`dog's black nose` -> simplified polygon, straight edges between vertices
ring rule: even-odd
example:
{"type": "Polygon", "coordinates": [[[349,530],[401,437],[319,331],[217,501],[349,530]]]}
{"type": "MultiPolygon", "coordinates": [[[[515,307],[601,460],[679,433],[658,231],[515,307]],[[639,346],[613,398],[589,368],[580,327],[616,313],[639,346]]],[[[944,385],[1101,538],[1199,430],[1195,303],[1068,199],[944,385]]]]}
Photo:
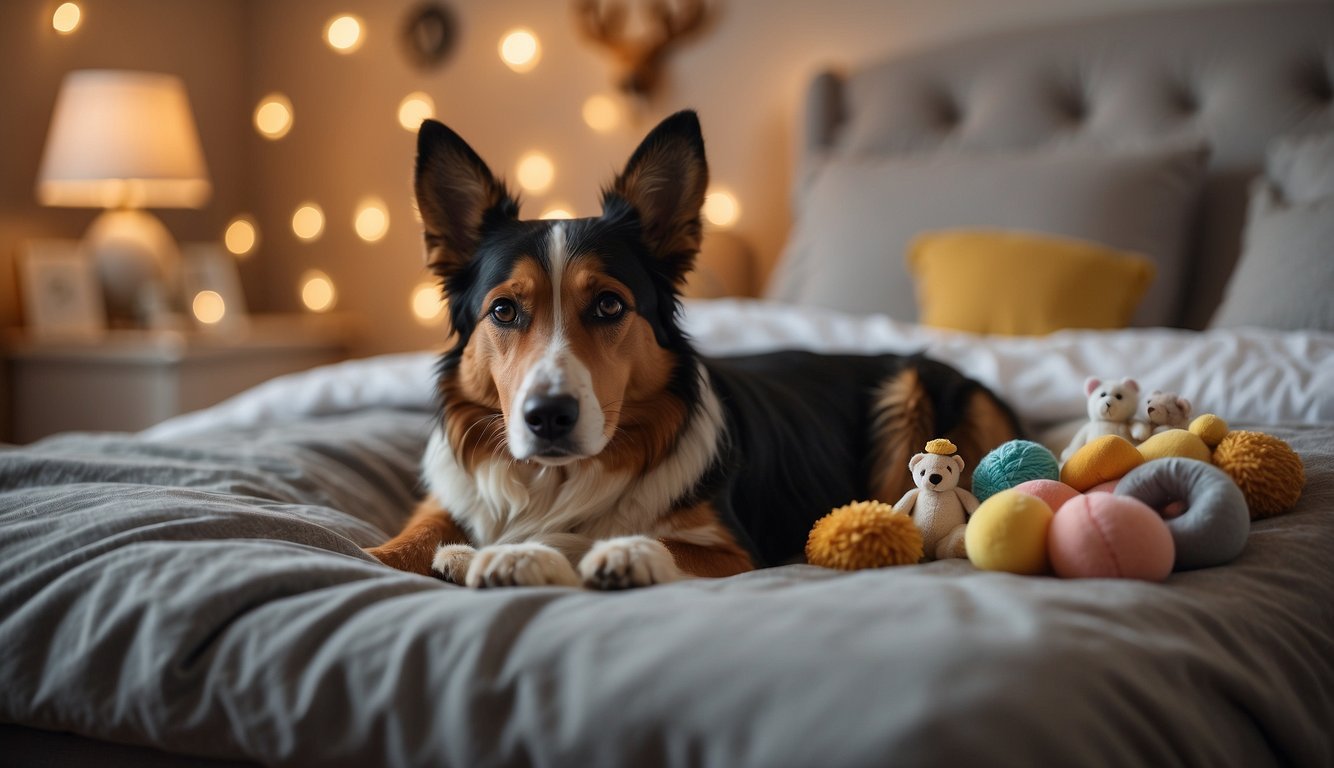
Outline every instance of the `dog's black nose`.
{"type": "Polygon", "coordinates": [[[931,484],[935,485],[940,483],[942,479],[942,476],[938,474],[933,474],[928,477],[931,484]]]}
{"type": "Polygon", "coordinates": [[[567,395],[548,396],[544,395],[535,395],[527,398],[524,403],[524,419],[532,433],[541,439],[554,440],[565,436],[573,430],[579,415],[579,403],[573,396],[567,395]]]}

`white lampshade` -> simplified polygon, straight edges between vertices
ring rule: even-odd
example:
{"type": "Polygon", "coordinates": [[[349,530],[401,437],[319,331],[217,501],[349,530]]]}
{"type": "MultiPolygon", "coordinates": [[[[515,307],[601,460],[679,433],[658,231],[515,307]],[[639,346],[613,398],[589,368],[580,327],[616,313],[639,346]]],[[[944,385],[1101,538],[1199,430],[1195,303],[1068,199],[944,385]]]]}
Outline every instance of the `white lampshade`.
{"type": "Polygon", "coordinates": [[[177,76],[144,72],[112,70],[81,70],[67,73],[57,98],[37,182],[37,197],[44,205],[73,207],[200,208],[210,199],[211,187],[184,84],[177,76]]]}

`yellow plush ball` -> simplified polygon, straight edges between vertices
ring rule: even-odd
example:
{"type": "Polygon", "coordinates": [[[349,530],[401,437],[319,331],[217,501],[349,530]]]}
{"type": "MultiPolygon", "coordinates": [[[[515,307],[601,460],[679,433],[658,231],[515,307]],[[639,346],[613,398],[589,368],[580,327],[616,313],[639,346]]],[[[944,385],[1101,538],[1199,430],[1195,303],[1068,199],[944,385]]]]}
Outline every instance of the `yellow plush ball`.
{"type": "Polygon", "coordinates": [[[816,522],[809,534],[805,550],[807,562],[814,565],[843,570],[853,570],[919,563],[923,556],[923,545],[920,532],[911,517],[893,512],[892,505],[874,501],[864,501],[849,504],[834,510],[816,522]]]}
{"type": "Polygon", "coordinates": [[[1189,431],[1181,429],[1171,429],[1151,436],[1137,446],[1139,452],[1145,461],[1163,458],[1177,457],[1194,459],[1208,463],[1212,461],[1212,450],[1201,437],[1189,431]]]}
{"type": "Polygon", "coordinates": [[[1247,431],[1231,431],[1221,440],[1214,452],[1214,463],[1231,477],[1242,490],[1253,520],[1278,514],[1294,506],[1300,497],[1305,481],[1304,467],[1300,458],[1285,441],[1267,434],[1247,431]]]}
{"type": "Polygon", "coordinates": [[[1047,542],[1048,530],[1054,514],[1047,504],[1038,498],[1010,489],[993,495],[980,505],[971,518],[965,531],[965,544],[969,560],[980,569],[1030,575],[1045,573],[1049,568],[1047,542]]]}
{"type": "Polygon", "coordinates": [[[1060,480],[1082,493],[1102,483],[1120,478],[1145,461],[1144,457],[1129,440],[1116,435],[1105,435],[1089,442],[1081,448],[1062,466],[1060,480]]]}
{"type": "Polygon", "coordinates": [[[1229,431],[1229,426],[1224,420],[1213,414],[1202,414],[1193,420],[1189,426],[1188,431],[1196,435],[1212,450],[1217,447],[1229,431]]]}

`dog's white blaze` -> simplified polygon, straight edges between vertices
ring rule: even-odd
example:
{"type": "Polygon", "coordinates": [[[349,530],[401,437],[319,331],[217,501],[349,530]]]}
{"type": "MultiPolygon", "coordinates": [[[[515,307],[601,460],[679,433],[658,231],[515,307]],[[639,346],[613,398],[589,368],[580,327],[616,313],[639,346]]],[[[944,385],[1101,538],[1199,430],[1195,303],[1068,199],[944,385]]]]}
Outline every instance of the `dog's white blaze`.
{"type": "Polygon", "coordinates": [[[429,490],[478,546],[529,541],[543,541],[577,561],[595,540],[636,534],[667,535],[654,529],[661,518],[671,510],[670,503],[688,492],[716,458],[720,441],[724,438],[723,410],[705,372],[700,367],[701,393],[689,426],[666,459],[643,475],[606,471],[597,459],[583,460],[564,466],[550,466],[499,459],[485,461],[472,473],[460,464],[442,427],[433,431],[423,461],[423,476],[429,490]]]}
{"type": "MultiPolygon", "coordinates": [[[[565,240],[565,223],[558,222],[551,225],[548,236],[548,257],[553,296],[550,340],[541,357],[529,370],[515,393],[509,412],[516,416],[507,422],[507,437],[512,454],[519,459],[529,459],[538,449],[539,440],[527,427],[522,416],[524,403],[532,395],[571,395],[579,402],[579,416],[570,437],[575,450],[583,456],[594,455],[607,445],[608,437],[604,435],[605,418],[593,387],[592,376],[588,369],[570,349],[562,300],[563,283],[570,259],[565,240]]],[[[539,462],[554,464],[567,463],[563,461],[545,461],[539,458],[539,462]]]]}

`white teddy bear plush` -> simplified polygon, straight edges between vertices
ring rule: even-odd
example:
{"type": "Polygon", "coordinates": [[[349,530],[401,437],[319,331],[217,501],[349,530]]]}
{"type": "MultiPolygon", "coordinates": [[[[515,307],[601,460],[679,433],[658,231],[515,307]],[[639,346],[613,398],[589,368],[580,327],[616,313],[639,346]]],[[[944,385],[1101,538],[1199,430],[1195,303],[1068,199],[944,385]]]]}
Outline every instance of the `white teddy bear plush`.
{"type": "Polygon", "coordinates": [[[1065,462],[1086,444],[1097,438],[1107,435],[1118,435],[1132,442],[1137,442],[1131,428],[1138,408],[1140,388],[1134,379],[1124,378],[1119,382],[1104,382],[1097,378],[1091,377],[1085,381],[1089,422],[1081,427],[1061,455],[1061,461],[1065,462]]]}
{"type": "Polygon", "coordinates": [[[1149,435],[1163,432],[1173,429],[1185,429],[1189,427],[1192,405],[1189,400],[1174,393],[1153,390],[1146,400],[1146,408],[1147,422],[1145,439],[1149,435]]]}
{"type": "Polygon", "coordinates": [[[909,469],[917,487],[908,491],[893,507],[893,511],[911,516],[922,537],[924,559],[966,558],[964,539],[967,519],[980,505],[974,494],[957,486],[965,466],[964,459],[955,454],[956,448],[949,440],[938,439],[928,442],[925,452],[916,454],[909,460],[909,469]]]}

